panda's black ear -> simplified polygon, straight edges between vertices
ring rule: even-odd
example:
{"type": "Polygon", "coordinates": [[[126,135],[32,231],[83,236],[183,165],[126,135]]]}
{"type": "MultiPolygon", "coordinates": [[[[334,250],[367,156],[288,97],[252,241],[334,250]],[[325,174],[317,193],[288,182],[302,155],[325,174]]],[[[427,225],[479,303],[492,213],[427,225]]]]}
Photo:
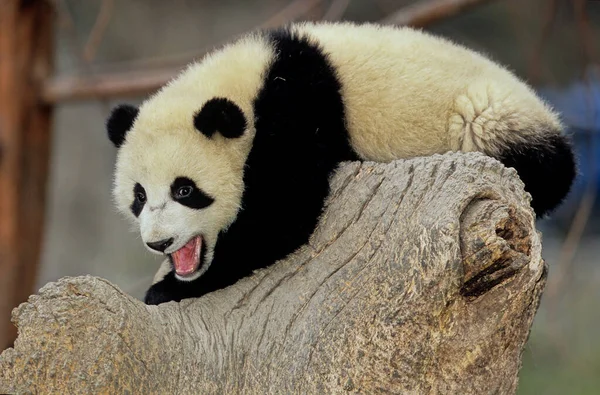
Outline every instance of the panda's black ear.
{"type": "Polygon", "coordinates": [[[138,108],[131,105],[123,104],[113,109],[106,123],[109,140],[118,148],[124,143],[127,132],[131,129],[139,111],[138,108]]]}
{"type": "Polygon", "coordinates": [[[216,132],[218,132],[225,137],[230,138],[237,138],[242,136],[247,126],[247,121],[241,109],[233,102],[225,98],[213,98],[205,103],[201,110],[194,115],[194,124],[195,128],[209,138],[216,132]]]}

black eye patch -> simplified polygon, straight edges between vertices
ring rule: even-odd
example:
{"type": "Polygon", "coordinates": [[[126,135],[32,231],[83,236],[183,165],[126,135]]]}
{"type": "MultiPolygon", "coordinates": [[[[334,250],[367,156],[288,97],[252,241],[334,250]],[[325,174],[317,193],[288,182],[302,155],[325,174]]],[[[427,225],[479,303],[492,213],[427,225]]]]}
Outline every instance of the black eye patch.
{"type": "Polygon", "coordinates": [[[195,128],[209,138],[217,131],[226,138],[236,138],[242,136],[247,126],[247,121],[241,109],[233,102],[225,98],[213,98],[205,103],[201,110],[194,115],[194,124],[195,128]]]}
{"type": "Polygon", "coordinates": [[[136,183],[133,189],[133,201],[130,208],[133,213],[137,218],[143,209],[147,199],[146,192],[144,188],[138,183],[136,183]]]}
{"type": "Polygon", "coordinates": [[[207,207],[213,203],[214,199],[197,187],[193,180],[186,177],[177,177],[171,185],[171,197],[179,203],[190,208],[197,209],[201,209],[207,207]]]}

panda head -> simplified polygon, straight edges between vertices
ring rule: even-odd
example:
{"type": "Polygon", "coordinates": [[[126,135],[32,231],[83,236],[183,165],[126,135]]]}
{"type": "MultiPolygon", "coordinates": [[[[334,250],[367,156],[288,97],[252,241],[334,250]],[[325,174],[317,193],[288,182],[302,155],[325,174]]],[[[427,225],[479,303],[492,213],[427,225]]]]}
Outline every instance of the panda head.
{"type": "MultiPolygon", "coordinates": [[[[216,96],[204,101],[195,96],[188,97],[180,91],[171,97],[168,90],[154,96],[138,108],[128,105],[120,105],[113,110],[107,121],[108,137],[118,150],[114,181],[113,194],[117,207],[137,225],[144,244],[151,252],[168,256],[179,279],[189,281],[196,279],[208,269],[212,261],[218,236],[234,221],[240,208],[243,190],[243,168],[250,149],[254,131],[251,120],[233,100],[216,96]]],[[[245,106],[248,113],[252,110],[247,102],[245,106]]]]}

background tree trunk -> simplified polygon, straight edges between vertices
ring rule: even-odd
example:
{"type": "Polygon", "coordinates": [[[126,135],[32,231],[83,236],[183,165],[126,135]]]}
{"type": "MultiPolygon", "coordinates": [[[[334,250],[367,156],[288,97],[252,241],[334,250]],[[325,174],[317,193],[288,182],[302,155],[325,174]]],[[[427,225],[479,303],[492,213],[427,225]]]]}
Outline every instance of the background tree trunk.
{"type": "Polygon", "coordinates": [[[46,202],[45,198],[48,173],[48,163],[51,141],[52,107],[39,101],[42,84],[52,72],[53,34],[54,15],[51,2],[43,0],[28,1],[16,0],[0,0],[0,350],[13,344],[16,333],[9,320],[11,310],[20,303],[26,301],[28,296],[34,289],[41,249],[46,202]]]}
{"type": "Polygon", "coordinates": [[[450,154],[384,164],[345,163],[334,178],[328,206],[310,243],[288,258],[228,288],[198,299],[147,307],[104,280],[90,277],[66,278],[46,286],[12,313],[20,334],[14,347],[0,355],[0,392],[167,393],[318,393],[345,392],[445,393],[458,394],[515,393],[522,351],[545,283],[546,270],[527,194],[513,169],[505,169],[499,162],[478,154],[450,154]]]}

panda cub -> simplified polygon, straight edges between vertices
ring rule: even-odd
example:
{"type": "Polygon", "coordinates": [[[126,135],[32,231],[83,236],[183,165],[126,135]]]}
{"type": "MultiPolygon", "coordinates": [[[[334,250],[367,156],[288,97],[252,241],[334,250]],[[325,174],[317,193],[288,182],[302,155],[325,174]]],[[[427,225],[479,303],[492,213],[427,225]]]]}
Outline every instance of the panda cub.
{"type": "Polygon", "coordinates": [[[410,28],[346,23],[297,23],[282,29],[252,33],[194,63],[137,108],[126,104],[115,108],[107,121],[108,137],[118,149],[113,192],[118,208],[138,224],[143,241],[150,251],[167,257],[146,295],[145,303],[156,304],[199,296],[230,285],[255,270],[275,263],[306,243],[315,228],[329,190],[329,178],[341,161],[366,160],[383,162],[450,151],[480,151],[516,169],[532,197],[532,206],[539,217],[557,207],[569,191],[576,172],[572,149],[558,117],[528,86],[504,68],[478,54],[446,40],[410,28]]]}

